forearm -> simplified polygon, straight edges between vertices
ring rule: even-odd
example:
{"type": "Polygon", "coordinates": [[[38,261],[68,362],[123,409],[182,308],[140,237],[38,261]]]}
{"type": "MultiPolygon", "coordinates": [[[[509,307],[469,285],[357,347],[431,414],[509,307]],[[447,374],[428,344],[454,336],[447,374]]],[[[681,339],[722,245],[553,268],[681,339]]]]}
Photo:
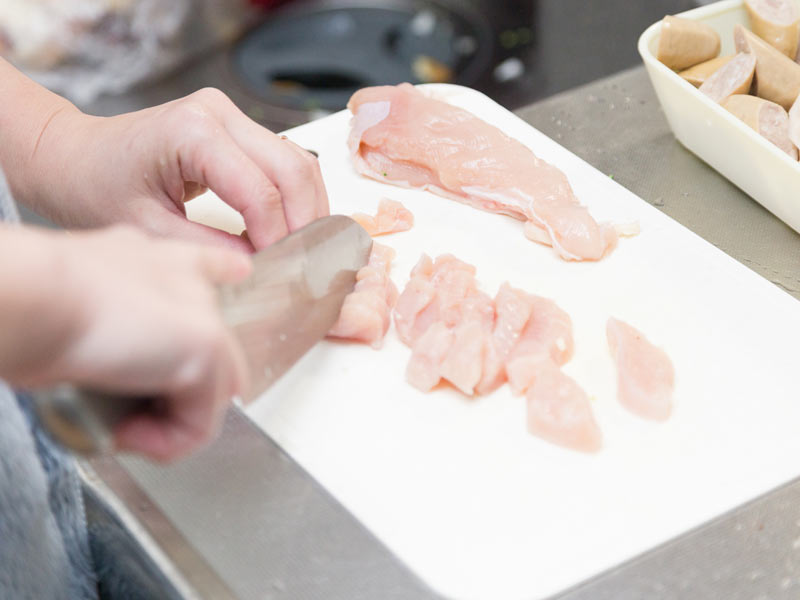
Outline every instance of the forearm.
{"type": "Polygon", "coordinates": [[[7,62],[0,58],[0,165],[5,172],[15,198],[19,201],[35,207],[38,199],[51,191],[42,188],[48,184],[42,180],[41,169],[58,168],[54,165],[44,165],[40,151],[53,124],[65,115],[79,113],[78,109],[65,99],[51,92],[29,79],[7,62]]]}
{"type": "Polygon", "coordinates": [[[17,385],[46,382],[46,366],[52,363],[74,336],[81,323],[72,299],[75,295],[68,284],[70,267],[62,234],[48,233],[28,228],[0,225],[0,378],[17,385]]]}

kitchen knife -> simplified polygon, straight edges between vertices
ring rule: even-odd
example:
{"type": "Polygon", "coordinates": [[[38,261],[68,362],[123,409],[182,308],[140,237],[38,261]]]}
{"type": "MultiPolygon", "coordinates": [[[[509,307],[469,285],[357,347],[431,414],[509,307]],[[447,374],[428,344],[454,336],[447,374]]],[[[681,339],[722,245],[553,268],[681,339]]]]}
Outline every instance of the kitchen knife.
{"type": "MultiPolygon", "coordinates": [[[[327,333],[336,321],[346,295],[353,291],[357,271],[368,262],[373,240],[354,220],[344,216],[331,216],[319,219],[254,255],[252,273],[243,283],[219,288],[221,308],[224,318],[243,348],[250,372],[250,386],[243,399],[246,403],[261,394],[327,333]]],[[[34,408],[43,425],[56,440],[72,450],[85,455],[107,453],[113,450],[113,431],[115,426],[131,414],[143,411],[160,411],[162,402],[157,398],[119,396],[63,384],[47,390],[32,392],[34,408]]]]}

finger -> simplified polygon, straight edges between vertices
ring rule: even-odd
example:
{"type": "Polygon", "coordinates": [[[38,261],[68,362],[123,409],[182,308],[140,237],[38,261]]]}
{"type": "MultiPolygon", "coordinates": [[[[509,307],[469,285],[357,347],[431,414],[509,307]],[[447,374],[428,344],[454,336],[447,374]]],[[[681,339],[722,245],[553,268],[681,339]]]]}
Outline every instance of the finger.
{"type": "Polygon", "coordinates": [[[206,90],[203,99],[217,118],[221,120],[231,137],[251,159],[276,185],[282,196],[289,230],[293,231],[307,224],[317,218],[329,214],[328,199],[318,162],[313,155],[292,143],[288,144],[278,136],[251,120],[222,93],[206,90]]]}
{"type": "Polygon", "coordinates": [[[286,136],[278,136],[304,157],[311,156],[315,162],[315,167],[312,169],[317,197],[317,218],[330,215],[329,199],[327,193],[318,159],[307,150],[298,145],[286,136]]]}
{"type": "Polygon", "coordinates": [[[250,159],[228,134],[217,130],[206,135],[199,135],[193,143],[180,146],[177,150],[184,181],[193,181],[210,188],[225,202],[242,214],[252,242],[256,249],[267,246],[287,235],[289,230],[281,194],[259,167],[250,159]]]}
{"type": "Polygon", "coordinates": [[[186,430],[182,424],[176,422],[169,418],[146,415],[138,415],[128,419],[116,428],[114,438],[116,450],[123,452],[130,452],[143,455],[160,462],[167,462],[184,457],[200,445],[201,441],[194,433],[186,430]]]}
{"type": "Polygon", "coordinates": [[[250,254],[254,252],[254,248],[250,240],[212,227],[190,221],[180,214],[168,210],[151,219],[152,224],[148,226],[148,230],[154,232],[160,236],[175,239],[211,246],[222,247],[237,251],[241,253],[250,254]]]}
{"type": "MultiPolygon", "coordinates": [[[[312,164],[317,162],[309,153],[301,154],[294,148],[267,130],[248,120],[245,116],[234,115],[226,120],[226,127],[233,138],[253,161],[277,187],[282,197],[289,231],[294,231],[320,217],[321,205],[320,195],[324,193],[324,189],[320,192],[314,171],[319,169],[312,164]]],[[[328,196],[324,196],[326,204],[328,196]]]]}
{"type": "Polygon", "coordinates": [[[213,284],[236,283],[245,279],[252,272],[252,262],[248,255],[229,249],[209,247],[198,249],[198,262],[201,270],[213,284]]]}

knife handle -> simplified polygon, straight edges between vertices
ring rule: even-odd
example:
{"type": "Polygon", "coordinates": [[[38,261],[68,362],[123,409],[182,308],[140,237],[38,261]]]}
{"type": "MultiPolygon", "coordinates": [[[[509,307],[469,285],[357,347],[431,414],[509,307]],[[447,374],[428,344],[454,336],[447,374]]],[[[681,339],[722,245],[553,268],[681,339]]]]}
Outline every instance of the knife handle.
{"type": "Polygon", "coordinates": [[[157,398],[113,395],[78,388],[67,383],[45,390],[31,393],[34,409],[44,427],[56,441],[74,452],[87,456],[112,453],[114,449],[114,429],[125,419],[137,414],[146,413],[157,414],[164,409],[157,398]]]}

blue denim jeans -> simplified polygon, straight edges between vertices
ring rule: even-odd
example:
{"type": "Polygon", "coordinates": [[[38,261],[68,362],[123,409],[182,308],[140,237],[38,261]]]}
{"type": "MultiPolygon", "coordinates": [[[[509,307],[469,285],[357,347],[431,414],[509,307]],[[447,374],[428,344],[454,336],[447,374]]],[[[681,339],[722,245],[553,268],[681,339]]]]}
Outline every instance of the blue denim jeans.
{"type": "MultiPolygon", "coordinates": [[[[73,459],[59,448],[41,431],[32,412],[29,398],[15,393],[0,381],[0,598],[22,600],[97,600],[97,585],[89,549],[86,524],[80,482],[73,459]]],[[[17,213],[3,175],[0,171],[0,221],[17,221],[17,213]]],[[[0,260],[9,260],[1,255],[0,260]]]]}

